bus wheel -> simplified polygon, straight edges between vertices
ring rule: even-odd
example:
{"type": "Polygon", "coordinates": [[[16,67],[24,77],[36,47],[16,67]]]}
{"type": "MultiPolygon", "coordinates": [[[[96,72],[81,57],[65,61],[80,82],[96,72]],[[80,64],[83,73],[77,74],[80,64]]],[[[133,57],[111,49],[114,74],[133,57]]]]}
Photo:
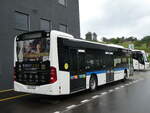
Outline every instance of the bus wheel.
{"type": "Polygon", "coordinates": [[[96,90],[97,86],[97,80],[95,76],[91,76],[89,85],[90,91],[92,91],[96,90]]]}

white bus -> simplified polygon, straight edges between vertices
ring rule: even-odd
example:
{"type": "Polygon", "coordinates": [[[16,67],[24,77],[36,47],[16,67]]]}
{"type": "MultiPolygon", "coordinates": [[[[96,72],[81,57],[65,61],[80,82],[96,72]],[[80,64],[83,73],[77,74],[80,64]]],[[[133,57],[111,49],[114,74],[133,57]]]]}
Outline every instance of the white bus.
{"type": "Polygon", "coordinates": [[[134,70],[148,70],[150,67],[150,63],[148,61],[147,56],[145,52],[146,51],[140,50],[132,50],[133,56],[133,64],[134,70]]]}
{"type": "Polygon", "coordinates": [[[97,86],[116,81],[129,78],[130,72],[129,70],[132,62],[131,52],[127,49],[99,43],[87,41],[79,39],[76,39],[72,36],[68,34],[56,31],[47,32],[43,31],[32,32],[26,33],[19,35],[15,38],[14,45],[15,46],[14,51],[14,90],[20,92],[49,95],[65,95],[70,94],[84,90],[88,89],[95,90],[97,86]]]}

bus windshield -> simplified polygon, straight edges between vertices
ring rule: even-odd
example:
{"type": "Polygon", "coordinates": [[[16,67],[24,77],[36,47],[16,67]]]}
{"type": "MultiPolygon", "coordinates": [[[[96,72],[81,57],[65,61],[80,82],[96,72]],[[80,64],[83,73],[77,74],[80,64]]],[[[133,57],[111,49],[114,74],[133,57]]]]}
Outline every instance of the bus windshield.
{"type": "Polygon", "coordinates": [[[47,61],[49,59],[50,45],[50,39],[48,38],[36,38],[38,39],[22,40],[17,41],[17,48],[16,46],[17,52],[17,59],[19,62],[26,61],[47,61]]]}
{"type": "Polygon", "coordinates": [[[146,54],[143,54],[144,60],[145,62],[149,62],[148,61],[146,54]]]}

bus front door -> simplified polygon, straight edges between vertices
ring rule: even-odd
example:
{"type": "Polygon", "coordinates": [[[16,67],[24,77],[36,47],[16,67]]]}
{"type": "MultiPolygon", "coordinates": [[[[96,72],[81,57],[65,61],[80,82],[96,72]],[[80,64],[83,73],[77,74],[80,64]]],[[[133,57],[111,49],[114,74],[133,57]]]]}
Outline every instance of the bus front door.
{"type": "Polygon", "coordinates": [[[70,75],[70,91],[71,93],[85,89],[86,89],[86,81],[85,66],[85,50],[73,49],[74,48],[70,49],[70,62],[71,66],[70,75]]]}

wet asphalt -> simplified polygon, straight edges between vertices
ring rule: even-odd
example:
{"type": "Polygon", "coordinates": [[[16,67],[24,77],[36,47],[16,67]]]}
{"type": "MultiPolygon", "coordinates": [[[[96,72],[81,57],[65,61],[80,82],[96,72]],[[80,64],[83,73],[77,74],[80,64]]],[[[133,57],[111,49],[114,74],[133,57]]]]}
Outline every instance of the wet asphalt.
{"type": "Polygon", "coordinates": [[[62,96],[53,96],[35,95],[33,94],[21,97],[17,97],[24,94],[25,93],[19,93],[12,91],[0,93],[0,113],[60,113],[58,112],[67,113],[150,113],[150,71],[144,71],[142,72],[138,71],[140,72],[135,72],[134,76],[132,77],[128,80],[124,82],[120,81],[115,83],[108,84],[100,87],[95,91],[93,92],[85,91],[70,95],[62,96]],[[11,99],[10,97],[16,97],[11,99]]]}

